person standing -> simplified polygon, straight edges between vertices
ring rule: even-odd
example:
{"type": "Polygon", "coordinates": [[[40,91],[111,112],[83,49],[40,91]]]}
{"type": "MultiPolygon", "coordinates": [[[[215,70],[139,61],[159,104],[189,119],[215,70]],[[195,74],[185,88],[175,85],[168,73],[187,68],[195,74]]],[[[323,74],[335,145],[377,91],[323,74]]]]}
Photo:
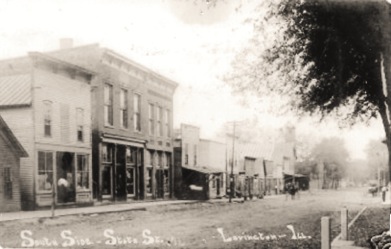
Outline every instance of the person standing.
{"type": "Polygon", "coordinates": [[[388,191],[387,187],[385,185],[381,188],[382,194],[382,198],[383,202],[385,202],[386,196],[386,191],[388,191]]]}

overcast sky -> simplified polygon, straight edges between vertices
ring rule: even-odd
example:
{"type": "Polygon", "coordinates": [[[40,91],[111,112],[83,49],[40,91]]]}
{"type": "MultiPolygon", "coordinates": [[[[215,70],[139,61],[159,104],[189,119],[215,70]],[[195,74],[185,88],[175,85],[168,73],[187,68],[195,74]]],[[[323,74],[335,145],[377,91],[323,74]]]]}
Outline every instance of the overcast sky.
{"type": "Polygon", "coordinates": [[[58,49],[59,38],[74,38],[74,46],[98,43],[122,54],[180,83],[174,98],[174,126],[178,127],[181,122],[200,125],[203,137],[211,137],[225,121],[250,119],[256,116],[264,127],[279,127],[288,122],[294,123],[299,133],[313,133],[314,137],[331,136],[343,136],[353,158],[364,158],[363,149],[368,139],[385,136],[380,121],[374,121],[370,126],[360,125],[351,130],[340,131],[335,122],[330,121],[321,125],[307,119],[299,123],[292,117],[276,117],[267,107],[274,104],[264,100],[262,104],[257,103],[244,107],[239,104],[239,98],[231,95],[229,87],[221,80],[225,73],[230,71],[230,63],[251,37],[251,24],[244,25],[243,21],[254,14],[254,8],[259,1],[222,1],[215,7],[210,7],[205,1],[199,0],[197,5],[194,0],[118,0],[60,1],[56,0],[36,1],[22,1],[0,0],[0,58],[23,56],[28,51],[48,51],[58,49]]]}

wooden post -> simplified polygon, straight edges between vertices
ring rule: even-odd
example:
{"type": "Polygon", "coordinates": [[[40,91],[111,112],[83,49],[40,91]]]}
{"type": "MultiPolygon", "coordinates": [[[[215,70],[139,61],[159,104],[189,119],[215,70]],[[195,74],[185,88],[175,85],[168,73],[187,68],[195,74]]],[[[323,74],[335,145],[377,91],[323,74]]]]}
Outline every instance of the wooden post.
{"type": "Polygon", "coordinates": [[[341,240],[348,240],[348,211],[346,207],[345,207],[341,209],[341,240]]]}
{"type": "Polygon", "coordinates": [[[51,213],[51,214],[52,219],[55,215],[55,198],[56,196],[55,191],[54,182],[53,180],[52,187],[52,198],[51,213]]]}
{"type": "Polygon", "coordinates": [[[331,240],[330,238],[331,234],[330,217],[322,217],[321,220],[321,249],[331,249],[331,240]]]}

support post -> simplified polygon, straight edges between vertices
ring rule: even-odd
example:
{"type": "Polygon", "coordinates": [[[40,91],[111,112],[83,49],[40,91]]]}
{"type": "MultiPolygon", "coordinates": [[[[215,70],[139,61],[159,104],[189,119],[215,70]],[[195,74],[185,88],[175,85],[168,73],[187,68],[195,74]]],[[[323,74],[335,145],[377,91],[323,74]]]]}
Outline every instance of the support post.
{"type": "Polygon", "coordinates": [[[322,217],[321,220],[321,249],[331,249],[331,240],[330,238],[331,234],[330,217],[322,217]]]}
{"type": "Polygon", "coordinates": [[[348,240],[348,211],[346,207],[345,207],[341,209],[341,240],[348,240]]]}

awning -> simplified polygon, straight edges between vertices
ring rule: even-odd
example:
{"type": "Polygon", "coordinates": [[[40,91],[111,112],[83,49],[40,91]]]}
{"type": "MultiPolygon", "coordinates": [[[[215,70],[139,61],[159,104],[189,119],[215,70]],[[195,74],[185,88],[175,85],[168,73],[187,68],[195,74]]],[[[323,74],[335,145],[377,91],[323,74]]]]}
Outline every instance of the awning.
{"type": "Polygon", "coordinates": [[[144,148],[144,143],[137,142],[129,140],[123,140],[111,138],[108,138],[102,137],[102,142],[107,143],[118,144],[130,146],[135,147],[144,148]]]}
{"type": "Polygon", "coordinates": [[[209,174],[222,173],[225,171],[210,168],[206,167],[196,167],[182,166],[183,170],[184,169],[190,170],[198,172],[205,174],[209,174]]]}

